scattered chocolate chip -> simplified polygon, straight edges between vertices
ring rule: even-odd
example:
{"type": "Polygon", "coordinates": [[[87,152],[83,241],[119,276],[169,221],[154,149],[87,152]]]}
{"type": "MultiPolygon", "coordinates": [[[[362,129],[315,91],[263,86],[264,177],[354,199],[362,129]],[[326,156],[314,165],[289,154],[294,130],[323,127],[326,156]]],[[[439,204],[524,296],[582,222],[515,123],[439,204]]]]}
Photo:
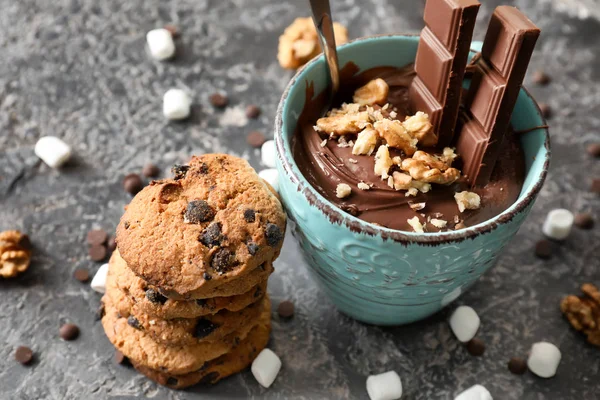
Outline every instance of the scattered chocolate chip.
{"type": "Polygon", "coordinates": [[[142,173],[145,177],[152,178],[156,177],[160,174],[160,170],[156,165],[149,163],[143,167],[142,173]]]}
{"type": "Polygon", "coordinates": [[[276,225],[271,223],[267,223],[266,227],[265,232],[266,239],[269,246],[274,247],[278,245],[283,239],[283,235],[280,228],[276,225]]]}
{"type": "Polygon", "coordinates": [[[86,282],[89,280],[90,274],[89,276],[89,271],[85,268],[77,268],[74,272],[73,274],[74,278],[81,282],[86,282]]]}
{"type": "Polygon", "coordinates": [[[114,236],[110,236],[107,242],[107,249],[109,252],[113,252],[116,248],[117,246],[116,242],[116,238],[114,236]]]}
{"type": "Polygon", "coordinates": [[[211,95],[209,99],[211,103],[214,107],[220,108],[224,108],[225,107],[229,104],[229,100],[227,96],[219,93],[215,93],[211,95]]]}
{"type": "Polygon", "coordinates": [[[473,338],[466,344],[466,348],[469,353],[474,356],[480,356],[484,354],[485,350],[485,343],[481,340],[477,338],[473,338]]]}
{"type": "Polygon", "coordinates": [[[169,32],[173,38],[177,38],[180,36],[180,32],[178,28],[176,26],[169,24],[168,24],[164,26],[165,31],[166,30],[169,31],[169,32]]]}
{"type": "Polygon", "coordinates": [[[205,272],[203,275],[204,280],[206,281],[210,281],[212,278],[212,277],[209,273],[205,272]]]}
{"type": "Polygon", "coordinates": [[[106,258],[107,254],[107,250],[105,246],[101,245],[93,245],[95,246],[91,246],[88,250],[88,253],[90,257],[93,261],[99,262],[104,260],[106,258]]]}
{"type": "Polygon", "coordinates": [[[590,143],[586,148],[587,153],[591,156],[594,157],[600,157],[600,143],[590,143]]]}
{"type": "Polygon", "coordinates": [[[266,138],[264,134],[262,132],[256,131],[251,131],[247,136],[247,143],[251,146],[255,148],[259,148],[266,142],[266,138]]]}
{"type": "Polygon", "coordinates": [[[226,248],[219,248],[214,254],[211,261],[211,267],[216,271],[220,273],[226,272],[230,268],[235,260],[233,252],[226,248]]]}
{"type": "Polygon", "coordinates": [[[186,210],[184,214],[184,222],[187,223],[198,224],[209,221],[213,219],[215,215],[215,211],[206,201],[202,200],[193,200],[188,203],[186,210]]]}
{"type": "Polygon", "coordinates": [[[253,209],[246,209],[244,212],[244,218],[246,222],[250,223],[255,222],[256,213],[255,212],[253,209]]]}
{"type": "Polygon", "coordinates": [[[169,299],[157,291],[152,289],[148,289],[145,293],[146,296],[149,301],[156,304],[165,304],[165,302],[169,299]]]}
{"type": "Polygon", "coordinates": [[[142,326],[139,320],[132,315],[130,315],[127,319],[127,324],[134,328],[140,330],[142,329],[142,326]]]}
{"type": "Polygon", "coordinates": [[[261,109],[256,105],[252,104],[246,107],[246,116],[249,118],[254,119],[258,117],[261,113],[261,109]]]}
{"type": "Polygon", "coordinates": [[[279,303],[277,310],[278,314],[281,318],[287,319],[292,317],[294,314],[295,308],[294,303],[291,302],[286,300],[279,303]]]}
{"type": "Polygon", "coordinates": [[[538,103],[539,108],[544,118],[548,119],[552,118],[552,110],[550,106],[546,103],[538,103]]]}
{"type": "Polygon", "coordinates": [[[527,365],[525,360],[521,358],[516,357],[512,357],[514,358],[511,358],[508,364],[508,368],[512,374],[520,375],[524,374],[527,370],[527,365]]]}
{"type": "Polygon", "coordinates": [[[138,174],[133,173],[126,175],[122,182],[124,190],[133,196],[143,189],[144,184],[141,178],[138,174]]]}
{"type": "Polygon", "coordinates": [[[212,384],[213,383],[220,377],[219,373],[216,371],[214,371],[207,374],[203,377],[201,379],[198,383],[200,385],[212,384]]]}
{"type": "Polygon", "coordinates": [[[355,217],[359,215],[359,210],[357,206],[353,204],[349,204],[351,205],[342,205],[341,207],[342,211],[346,212],[355,217]]]}
{"type": "Polygon", "coordinates": [[[548,259],[552,256],[554,245],[553,243],[548,240],[543,239],[543,240],[538,241],[536,244],[535,251],[535,255],[540,258],[543,259],[548,259]]]}
{"type": "Polygon", "coordinates": [[[22,364],[22,365],[26,365],[30,364],[33,359],[33,351],[29,348],[24,346],[20,346],[16,349],[15,354],[15,360],[22,364]]]}
{"type": "Polygon", "coordinates": [[[545,85],[550,84],[551,80],[550,76],[545,73],[545,72],[541,70],[536,70],[538,71],[535,71],[532,78],[533,82],[539,85],[545,85]]]}
{"type": "Polygon", "coordinates": [[[250,255],[254,256],[258,251],[259,250],[259,246],[255,243],[253,242],[251,242],[247,244],[248,252],[249,250],[250,255]]]}
{"type": "Polygon", "coordinates": [[[175,164],[171,169],[171,171],[174,175],[174,180],[179,180],[185,178],[186,175],[190,167],[187,165],[183,165],[175,164]]]}
{"type": "Polygon", "coordinates": [[[86,239],[89,245],[102,245],[107,242],[108,236],[107,232],[101,229],[93,229],[95,230],[90,230],[87,234],[87,235],[86,239]]]}
{"type": "Polygon", "coordinates": [[[198,306],[203,307],[207,304],[207,300],[205,299],[196,299],[195,301],[198,306]]]}
{"type": "Polygon", "coordinates": [[[114,357],[115,364],[116,363],[120,365],[129,363],[128,362],[128,358],[122,353],[118,350],[115,350],[114,357]]]}
{"type": "Polygon", "coordinates": [[[178,380],[176,378],[172,377],[168,377],[166,381],[166,385],[169,386],[176,386],[178,384],[178,380]]]}
{"type": "Polygon", "coordinates": [[[211,247],[220,245],[222,239],[221,230],[221,223],[216,222],[209,225],[201,234],[198,240],[207,247],[211,247]]]}
{"type": "Polygon", "coordinates": [[[591,187],[591,191],[594,193],[600,194],[600,178],[595,178],[597,179],[593,179],[591,187]]]}
{"type": "Polygon", "coordinates": [[[77,325],[69,323],[62,325],[59,330],[59,334],[62,339],[67,341],[71,341],[76,339],[79,335],[80,331],[77,325]]]}
{"type": "Polygon", "coordinates": [[[575,216],[574,221],[574,225],[575,225],[581,229],[592,229],[594,225],[594,220],[591,214],[589,213],[580,213],[575,216]]]}
{"type": "Polygon", "coordinates": [[[211,334],[218,326],[210,321],[211,320],[203,319],[199,319],[194,330],[193,336],[196,338],[200,339],[205,337],[211,334]]]}

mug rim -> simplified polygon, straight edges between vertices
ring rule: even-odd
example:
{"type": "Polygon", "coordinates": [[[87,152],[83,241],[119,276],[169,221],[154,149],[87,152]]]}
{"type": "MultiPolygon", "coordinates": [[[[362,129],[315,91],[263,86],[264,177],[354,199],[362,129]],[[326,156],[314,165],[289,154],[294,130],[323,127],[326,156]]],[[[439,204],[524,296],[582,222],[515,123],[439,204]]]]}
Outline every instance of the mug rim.
{"type": "MultiPolygon", "coordinates": [[[[325,63],[322,53],[308,62],[297,71],[286,86],[279,103],[276,114],[275,125],[275,141],[277,154],[284,171],[292,182],[298,184],[298,189],[310,204],[316,206],[333,223],[342,224],[351,231],[401,243],[405,245],[413,243],[427,244],[432,246],[457,242],[461,242],[467,239],[474,239],[478,236],[493,231],[500,225],[511,222],[515,216],[524,211],[534,200],[544,184],[548,171],[551,154],[549,132],[548,127],[540,127],[534,130],[542,130],[544,137],[543,147],[545,148],[544,162],[541,171],[537,174],[535,183],[532,188],[526,191],[524,196],[513,203],[504,211],[492,218],[473,226],[450,232],[434,232],[418,233],[387,228],[365,221],[346,213],[315,190],[306,179],[301,172],[297,174],[292,167],[293,164],[298,168],[292,153],[286,151],[283,136],[283,111],[288,100],[291,90],[300,82],[299,78],[305,71],[312,68],[319,63],[325,63]]],[[[420,36],[417,34],[382,34],[357,38],[337,47],[339,51],[343,51],[348,45],[359,42],[365,42],[382,38],[390,38],[403,40],[420,36]]],[[[543,124],[547,126],[547,122],[544,117],[537,102],[528,90],[522,86],[521,88],[529,99],[534,103],[535,109],[543,124]]]]}

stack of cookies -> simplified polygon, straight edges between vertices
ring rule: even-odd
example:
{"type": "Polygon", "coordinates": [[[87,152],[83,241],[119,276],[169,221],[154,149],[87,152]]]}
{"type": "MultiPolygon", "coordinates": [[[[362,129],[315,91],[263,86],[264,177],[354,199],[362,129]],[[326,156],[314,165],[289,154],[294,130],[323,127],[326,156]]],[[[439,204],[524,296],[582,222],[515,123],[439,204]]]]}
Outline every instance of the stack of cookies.
{"type": "Polygon", "coordinates": [[[273,191],[244,160],[226,155],[217,154],[193,157],[189,165],[174,166],[174,178],[153,182],[136,195],[127,208],[117,229],[117,249],[111,257],[103,302],[104,312],[102,323],[109,340],[143,374],[161,384],[176,388],[183,388],[201,382],[212,383],[246,368],[267,344],[270,332],[271,306],[267,291],[267,280],[282,246],[286,221],[282,207],[273,191]]]}

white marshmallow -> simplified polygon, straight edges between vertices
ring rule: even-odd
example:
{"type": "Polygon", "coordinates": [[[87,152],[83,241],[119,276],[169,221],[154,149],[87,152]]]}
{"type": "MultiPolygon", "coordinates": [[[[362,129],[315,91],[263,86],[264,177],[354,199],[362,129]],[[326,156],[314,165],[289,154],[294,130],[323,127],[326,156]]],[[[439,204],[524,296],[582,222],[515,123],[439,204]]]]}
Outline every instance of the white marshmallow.
{"type": "Polygon", "coordinates": [[[99,293],[105,293],[106,281],[109,265],[104,263],[98,270],[91,282],[90,287],[95,291],[99,293]]]}
{"type": "Polygon", "coordinates": [[[71,147],[57,137],[51,136],[44,136],[39,139],[36,144],[34,150],[35,154],[45,163],[52,168],[58,168],[71,158],[71,147]]]}
{"type": "Polygon", "coordinates": [[[548,213],[542,229],[544,235],[552,239],[559,240],[564,240],[570,233],[574,218],[573,214],[569,210],[563,209],[554,209],[548,213]]]}
{"type": "Polygon", "coordinates": [[[164,60],[172,57],[175,53],[175,44],[172,35],[168,30],[164,29],[155,29],[148,32],[146,36],[149,51],[152,57],[158,60],[164,60]]]}
{"type": "Polygon", "coordinates": [[[261,159],[263,164],[270,168],[276,168],[276,159],[275,142],[272,140],[268,140],[262,145],[261,150],[261,159]]]}
{"type": "Polygon", "coordinates": [[[279,179],[278,172],[276,169],[270,168],[272,169],[267,169],[263,170],[258,173],[258,176],[266,181],[273,187],[275,191],[279,192],[279,179]]]}
{"type": "Polygon", "coordinates": [[[400,399],[403,391],[401,379],[395,371],[389,371],[378,375],[372,375],[367,378],[366,385],[368,394],[371,400],[391,400],[400,399]]]}
{"type": "Polygon", "coordinates": [[[480,326],[480,319],[474,309],[468,306],[460,306],[455,310],[450,318],[449,322],[451,329],[459,341],[463,342],[467,342],[474,338],[480,326]]]}
{"type": "Polygon", "coordinates": [[[547,342],[540,342],[533,344],[527,362],[529,370],[538,376],[544,378],[549,378],[555,375],[561,359],[561,352],[555,345],[547,342]]]}
{"type": "Polygon", "coordinates": [[[185,90],[178,89],[170,89],[163,95],[163,113],[165,117],[171,120],[178,120],[186,118],[190,115],[191,99],[185,90]]]}
{"type": "Polygon", "coordinates": [[[493,400],[493,399],[489,391],[482,385],[476,384],[456,396],[454,400],[493,400]]]}
{"type": "Polygon", "coordinates": [[[275,353],[266,347],[259,354],[253,362],[251,368],[251,372],[260,385],[266,388],[270,387],[274,381],[280,370],[282,365],[281,361],[275,353]]]}

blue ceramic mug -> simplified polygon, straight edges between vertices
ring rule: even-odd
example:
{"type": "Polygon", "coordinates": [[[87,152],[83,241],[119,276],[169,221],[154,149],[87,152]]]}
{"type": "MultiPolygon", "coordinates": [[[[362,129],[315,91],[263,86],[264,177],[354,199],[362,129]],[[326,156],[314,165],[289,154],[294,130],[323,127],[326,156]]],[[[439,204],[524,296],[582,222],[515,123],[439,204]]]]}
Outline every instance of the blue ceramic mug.
{"type": "MultiPolygon", "coordinates": [[[[547,129],[537,129],[521,135],[521,140],[526,158],[526,178],[518,200],[504,212],[492,219],[474,226],[452,232],[434,233],[418,233],[393,230],[365,222],[342,211],[312,188],[296,165],[291,148],[291,139],[295,131],[298,119],[306,101],[306,83],[314,82],[316,94],[326,89],[327,73],[324,58],[320,56],[314,59],[296,74],[287,87],[279,104],[275,127],[280,194],[288,214],[294,235],[298,240],[308,264],[323,287],[340,311],[360,321],[381,325],[398,325],[420,320],[440,310],[466,290],[487,270],[493,265],[504,247],[515,234],[527,216],[544,181],[549,163],[550,153],[547,129]]],[[[394,35],[362,38],[339,47],[338,54],[341,67],[351,60],[363,70],[379,66],[394,66],[401,67],[414,62],[419,38],[415,36],[394,35]]],[[[515,130],[524,130],[546,124],[535,101],[525,90],[521,90],[511,122],[515,130]]]]}

